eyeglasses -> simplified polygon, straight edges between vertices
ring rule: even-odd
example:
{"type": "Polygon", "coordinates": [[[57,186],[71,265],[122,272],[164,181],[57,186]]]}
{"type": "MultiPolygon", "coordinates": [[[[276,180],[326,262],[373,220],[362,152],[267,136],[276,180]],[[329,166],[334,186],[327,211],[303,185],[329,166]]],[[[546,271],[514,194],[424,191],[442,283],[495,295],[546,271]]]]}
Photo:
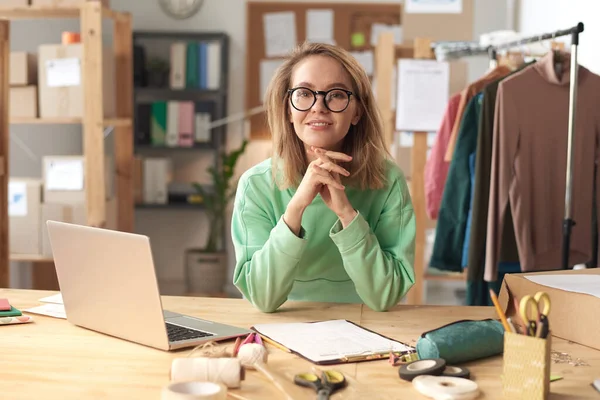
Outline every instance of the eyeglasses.
{"type": "Polygon", "coordinates": [[[289,89],[288,92],[290,96],[292,106],[299,111],[307,111],[313,107],[317,100],[317,95],[323,95],[326,108],[330,111],[336,113],[342,112],[349,106],[350,99],[353,94],[352,92],[344,89],[335,88],[327,91],[316,91],[303,87],[296,87],[298,88],[289,89]]]}

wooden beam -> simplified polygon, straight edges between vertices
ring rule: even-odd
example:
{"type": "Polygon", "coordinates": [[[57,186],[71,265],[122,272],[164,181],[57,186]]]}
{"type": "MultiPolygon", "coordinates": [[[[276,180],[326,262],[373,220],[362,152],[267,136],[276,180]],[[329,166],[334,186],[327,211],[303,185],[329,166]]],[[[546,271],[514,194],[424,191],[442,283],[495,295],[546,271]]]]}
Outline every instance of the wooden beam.
{"type": "MultiPolygon", "coordinates": [[[[127,126],[120,126],[115,128],[115,136],[114,147],[116,167],[117,207],[117,229],[121,231],[133,232],[135,209],[133,187],[133,159],[134,155],[133,144],[133,128],[131,124],[127,126]]],[[[118,118],[130,119],[133,115],[133,93],[132,22],[130,17],[115,21],[113,38],[116,64],[116,106],[118,118]]]]}
{"type": "MultiPolygon", "coordinates": [[[[424,287],[426,278],[425,255],[426,227],[428,219],[425,208],[424,177],[424,171],[427,154],[427,132],[414,132],[414,142],[411,151],[411,195],[415,214],[416,224],[415,251],[414,264],[413,264],[416,282],[407,295],[407,303],[415,305],[424,303],[424,287]]],[[[414,41],[414,58],[431,58],[432,54],[431,49],[431,41],[423,38],[416,38],[414,41]]]]}
{"type": "Polygon", "coordinates": [[[377,94],[377,103],[383,120],[384,138],[389,151],[393,142],[394,126],[394,114],[392,110],[392,86],[394,83],[392,80],[395,50],[394,39],[393,33],[389,32],[380,34],[375,51],[376,63],[376,68],[375,75],[377,78],[376,90],[377,94]]]}
{"type": "Polygon", "coordinates": [[[10,42],[10,22],[3,19],[0,23],[0,105],[2,106],[0,112],[0,288],[9,288],[9,251],[10,247],[9,234],[8,199],[9,165],[8,161],[9,155],[9,64],[10,42]]]}
{"type": "Polygon", "coordinates": [[[89,1],[82,5],[81,12],[81,29],[83,45],[83,64],[84,104],[83,133],[83,145],[85,160],[85,166],[87,218],[88,226],[104,227],[106,223],[105,164],[103,125],[104,110],[103,105],[103,69],[102,20],[102,8],[99,2],[89,1]]]}

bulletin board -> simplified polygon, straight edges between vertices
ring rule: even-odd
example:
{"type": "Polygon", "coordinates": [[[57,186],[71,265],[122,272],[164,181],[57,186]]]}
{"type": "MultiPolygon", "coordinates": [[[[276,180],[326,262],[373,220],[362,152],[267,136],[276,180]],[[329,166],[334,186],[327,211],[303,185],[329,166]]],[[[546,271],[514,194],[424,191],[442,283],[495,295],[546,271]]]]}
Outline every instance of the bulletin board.
{"type": "MultiPolygon", "coordinates": [[[[260,72],[262,60],[271,59],[266,55],[264,16],[270,13],[283,12],[293,12],[295,19],[296,43],[300,44],[306,40],[306,16],[308,10],[333,10],[333,38],[336,44],[347,50],[356,51],[375,50],[371,43],[371,30],[373,24],[401,25],[402,5],[386,3],[304,3],[282,2],[255,2],[249,1],[247,7],[246,101],[245,108],[250,109],[262,105],[260,72]]],[[[250,139],[255,140],[262,139],[267,141],[271,137],[268,127],[265,113],[260,113],[250,118],[250,139]]]]}

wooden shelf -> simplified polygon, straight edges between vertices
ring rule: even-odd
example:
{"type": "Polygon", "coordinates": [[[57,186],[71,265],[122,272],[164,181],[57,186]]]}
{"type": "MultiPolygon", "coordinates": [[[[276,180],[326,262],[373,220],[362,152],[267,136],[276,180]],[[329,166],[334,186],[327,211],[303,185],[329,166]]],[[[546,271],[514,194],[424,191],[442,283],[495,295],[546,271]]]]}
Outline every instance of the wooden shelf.
{"type": "Polygon", "coordinates": [[[220,90],[194,89],[177,89],[163,88],[141,87],[134,88],[135,97],[137,102],[149,102],[169,100],[190,101],[212,101],[224,95],[224,91],[220,90]]]}
{"type": "Polygon", "coordinates": [[[425,272],[423,279],[431,281],[466,281],[466,273],[433,273],[425,272]]]}
{"type": "Polygon", "coordinates": [[[48,257],[43,255],[29,254],[10,254],[10,261],[23,262],[36,262],[40,263],[45,262],[52,262],[54,261],[52,257],[48,257]]]}
{"type": "Polygon", "coordinates": [[[204,204],[182,203],[169,203],[165,204],[135,204],[136,209],[158,209],[171,210],[169,209],[178,210],[204,210],[204,204]]]}
{"type": "MultiPolygon", "coordinates": [[[[58,18],[79,18],[82,10],[78,7],[51,7],[29,6],[27,7],[0,7],[0,18],[14,20],[39,19],[58,18]]],[[[124,14],[103,7],[102,9],[103,17],[114,19],[118,19],[124,14]]]]}
{"type": "MultiPolygon", "coordinates": [[[[21,118],[15,117],[10,119],[10,124],[83,124],[82,118],[21,118]]],[[[104,126],[108,126],[125,127],[131,126],[132,122],[131,118],[110,118],[104,120],[104,126]]]]}
{"type": "Polygon", "coordinates": [[[173,147],[161,145],[162,146],[157,146],[150,144],[135,144],[135,150],[146,150],[167,151],[171,151],[176,150],[180,151],[201,150],[205,150],[214,149],[214,146],[212,142],[198,142],[191,146],[187,147],[183,146],[173,146],[173,147]]]}

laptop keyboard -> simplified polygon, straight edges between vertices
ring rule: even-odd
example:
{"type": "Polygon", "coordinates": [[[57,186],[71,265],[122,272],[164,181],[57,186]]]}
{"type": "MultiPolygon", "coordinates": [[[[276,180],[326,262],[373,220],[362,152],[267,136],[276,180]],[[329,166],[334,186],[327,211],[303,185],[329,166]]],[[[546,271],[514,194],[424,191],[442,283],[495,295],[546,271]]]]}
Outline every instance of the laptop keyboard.
{"type": "Polygon", "coordinates": [[[187,340],[200,338],[214,336],[214,334],[202,331],[190,329],[169,323],[166,323],[168,338],[170,342],[174,342],[187,340]]]}

